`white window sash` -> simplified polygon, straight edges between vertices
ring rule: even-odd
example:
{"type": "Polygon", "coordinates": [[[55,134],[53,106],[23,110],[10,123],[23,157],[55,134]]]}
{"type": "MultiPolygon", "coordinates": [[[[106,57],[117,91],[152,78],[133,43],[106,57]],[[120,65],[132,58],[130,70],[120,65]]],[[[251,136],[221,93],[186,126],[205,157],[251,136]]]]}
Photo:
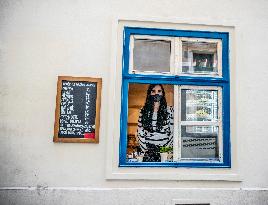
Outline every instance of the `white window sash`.
{"type": "Polygon", "coordinates": [[[219,39],[214,39],[196,38],[174,37],[159,36],[141,35],[131,35],[130,40],[130,50],[129,69],[129,73],[144,74],[153,75],[157,74],[168,75],[192,76],[211,77],[209,76],[216,77],[222,77],[222,41],[219,39]],[[134,42],[135,39],[139,39],[158,40],[170,41],[171,43],[170,65],[170,72],[166,72],[146,71],[142,71],[134,70],[133,58],[134,42]],[[202,73],[182,73],[182,41],[195,42],[199,42],[216,43],[217,45],[217,60],[218,72],[211,72],[206,74],[202,73]]]}
{"type": "Polygon", "coordinates": [[[175,69],[175,48],[174,37],[157,36],[141,35],[131,35],[130,40],[130,50],[129,69],[129,73],[141,74],[150,75],[160,75],[158,74],[165,75],[174,75],[175,69]],[[133,53],[134,49],[134,43],[135,39],[139,39],[154,40],[158,40],[169,41],[171,44],[170,64],[170,70],[169,72],[165,72],[147,71],[142,71],[134,70],[134,63],[133,61],[134,57],[133,53]]]}
{"type": "MultiPolygon", "coordinates": [[[[217,39],[192,38],[178,37],[153,36],[145,35],[131,35],[130,40],[130,50],[129,69],[129,73],[143,74],[152,75],[169,75],[192,76],[198,76],[207,77],[211,76],[216,77],[222,77],[222,44],[221,40],[217,39]],[[139,71],[134,70],[133,60],[134,40],[136,39],[161,40],[170,41],[171,43],[170,68],[170,72],[139,71]],[[202,74],[204,73],[198,73],[190,74],[182,73],[182,41],[195,42],[202,42],[217,43],[217,50],[218,72],[216,73],[202,74]]],[[[174,115],[173,146],[173,161],[177,161],[188,160],[195,161],[195,159],[189,159],[181,158],[181,126],[217,126],[219,130],[218,133],[219,159],[222,163],[223,159],[222,155],[223,151],[222,111],[222,90],[220,87],[212,86],[184,86],[174,85],[174,115]],[[181,89],[213,90],[218,91],[218,120],[214,122],[208,121],[181,121],[181,89]]],[[[206,159],[197,159],[200,160],[208,160],[206,159]]]]}
{"type": "Polygon", "coordinates": [[[193,74],[189,73],[182,73],[182,64],[181,62],[180,71],[180,75],[183,76],[196,76],[207,77],[211,76],[216,77],[222,77],[222,41],[219,39],[215,39],[197,38],[193,38],[181,37],[180,40],[180,49],[181,53],[180,60],[182,63],[182,41],[195,42],[215,43],[217,44],[217,62],[218,72],[211,72],[207,74],[197,72],[193,74]]]}
{"type": "Polygon", "coordinates": [[[197,159],[193,158],[189,159],[185,158],[181,158],[181,149],[182,141],[181,143],[182,138],[181,133],[181,126],[185,125],[185,126],[189,125],[190,126],[217,126],[218,128],[218,134],[219,158],[215,160],[218,161],[222,162],[223,160],[223,147],[222,114],[222,89],[221,87],[213,86],[181,86],[175,85],[174,88],[174,128],[173,133],[174,131],[173,137],[174,141],[173,142],[173,161],[212,161],[208,159],[197,159]],[[205,90],[218,91],[218,121],[181,121],[181,114],[180,110],[181,106],[181,90],[184,89],[205,90]]]}

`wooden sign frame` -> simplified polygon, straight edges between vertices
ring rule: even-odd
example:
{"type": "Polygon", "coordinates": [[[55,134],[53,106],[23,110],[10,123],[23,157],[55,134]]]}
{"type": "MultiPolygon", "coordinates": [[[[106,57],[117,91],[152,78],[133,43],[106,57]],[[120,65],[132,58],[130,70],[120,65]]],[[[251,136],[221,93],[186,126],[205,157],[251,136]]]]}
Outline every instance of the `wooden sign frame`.
{"type": "Polygon", "coordinates": [[[101,97],[102,83],[102,79],[100,78],[82,77],[62,76],[58,76],[57,88],[56,105],[55,114],[54,133],[53,142],[57,142],[76,143],[99,143],[99,137],[100,117],[101,97]],[[95,134],[94,138],[79,138],[59,137],[59,134],[58,136],[60,125],[61,106],[62,94],[62,85],[63,81],[88,82],[93,82],[97,84],[96,108],[95,123],[95,134]]]}

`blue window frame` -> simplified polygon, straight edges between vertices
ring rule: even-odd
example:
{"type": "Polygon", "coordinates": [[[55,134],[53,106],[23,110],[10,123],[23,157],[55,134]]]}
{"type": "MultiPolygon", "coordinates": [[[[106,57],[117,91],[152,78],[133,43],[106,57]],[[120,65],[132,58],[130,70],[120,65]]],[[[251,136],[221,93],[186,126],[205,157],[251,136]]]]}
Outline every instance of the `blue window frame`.
{"type": "MultiPolygon", "coordinates": [[[[229,65],[229,32],[223,32],[197,31],[184,30],[162,29],[152,28],[124,27],[123,52],[122,83],[120,127],[119,167],[187,167],[210,168],[231,168],[230,129],[230,88],[229,65]],[[205,90],[209,87],[212,88],[207,90],[218,90],[217,104],[217,108],[221,110],[219,113],[220,122],[218,122],[221,137],[219,139],[218,148],[222,154],[215,159],[208,158],[198,159],[197,158],[185,159],[179,158],[179,160],[166,162],[138,162],[134,160],[127,160],[128,131],[128,120],[129,108],[128,104],[129,94],[129,89],[131,84],[143,85],[146,84],[161,84],[174,86],[174,90],[178,88],[179,92],[182,92],[182,89],[186,90],[190,90],[196,87],[198,89],[204,87],[205,90]],[[185,73],[180,72],[168,74],[159,72],[157,73],[135,72],[131,72],[133,65],[131,65],[132,52],[132,40],[133,36],[137,36],[141,39],[146,39],[148,36],[154,38],[164,38],[179,39],[179,43],[184,41],[180,39],[201,39],[211,41],[217,40],[221,42],[220,50],[217,63],[221,70],[218,75],[203,74],[185,73]]],[[[180,132],[183,124],[179,124],[174,132],[180,132]]],[[[177,113],[181,112],[181,107],[177,106],[178,110],[177,113]]],[[[203,122],[196,124],[201,126],[203,122]]],[[[181,70],[182,64],[178,65],[181,70]]],[[[177,51],[182,54],[182,50],[177,51]]],[[[199,58],[199,54],[195,54],[199,58]]],[[[205,54],[209,57],[209,54],[205,54]]],[[[189,126],[194,126],[193,124],[189,126]]]]}

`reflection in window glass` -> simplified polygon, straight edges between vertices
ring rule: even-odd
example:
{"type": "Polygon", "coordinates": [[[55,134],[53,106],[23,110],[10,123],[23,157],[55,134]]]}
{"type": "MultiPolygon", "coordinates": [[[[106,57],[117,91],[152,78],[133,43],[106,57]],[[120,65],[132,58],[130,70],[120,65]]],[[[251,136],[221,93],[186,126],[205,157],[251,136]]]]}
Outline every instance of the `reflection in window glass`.
{"type": "Polygon", "coordinates": [[[218,91],[210,90],[185,89],[181,89],[181,120],[184,121],[217,121],[218,117],[218,91]]]}
{"type": "Polygon", "coordinates": [[[217,51],[217,43],[201,42],[193,42],[183,41],[182,44],[182,72],[185,73],[189,73],[193,74],[197,73],[202,74],[214,74],[218,72],[217,51]]]}
{"type": "Polygon", "coordinates": [[[140,39],[136,39],[134,40],[133,61],[133,69],[137,71],[144,72],[148,71],[161,72],[170,72],[170,65],[171,45],[171,41],[161,40],[140,39]]]}
{"type": "Polygon", "coordinates": [[[184,158],[218,158],[218,127],[214,126],[181,126],[181,157],[184,158]]]}
{"type": "Polygon", "coordinates": [[[128,129],[127,150],[127,154],[126,158],[128,162],[164,162],[173,160],[173,109],[174,89],[172,85],[145,84],[131,83],[129,84],[128,103],[128,129]],[[165,152],[167,154],[161,154],[165,152]]]}

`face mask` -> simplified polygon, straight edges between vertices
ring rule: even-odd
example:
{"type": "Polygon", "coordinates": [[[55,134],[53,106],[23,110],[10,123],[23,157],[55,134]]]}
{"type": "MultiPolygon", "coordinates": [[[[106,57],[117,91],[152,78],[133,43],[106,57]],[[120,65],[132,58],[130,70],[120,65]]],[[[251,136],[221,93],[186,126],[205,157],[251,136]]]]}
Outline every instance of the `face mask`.
{"type": "Polygon", "coordinates": [[[155,102],[160,102],[160,100],[161,100],[163,96],[158,94],[154,94],[156,95],[151,95],[151,99],[155,102]]]}

